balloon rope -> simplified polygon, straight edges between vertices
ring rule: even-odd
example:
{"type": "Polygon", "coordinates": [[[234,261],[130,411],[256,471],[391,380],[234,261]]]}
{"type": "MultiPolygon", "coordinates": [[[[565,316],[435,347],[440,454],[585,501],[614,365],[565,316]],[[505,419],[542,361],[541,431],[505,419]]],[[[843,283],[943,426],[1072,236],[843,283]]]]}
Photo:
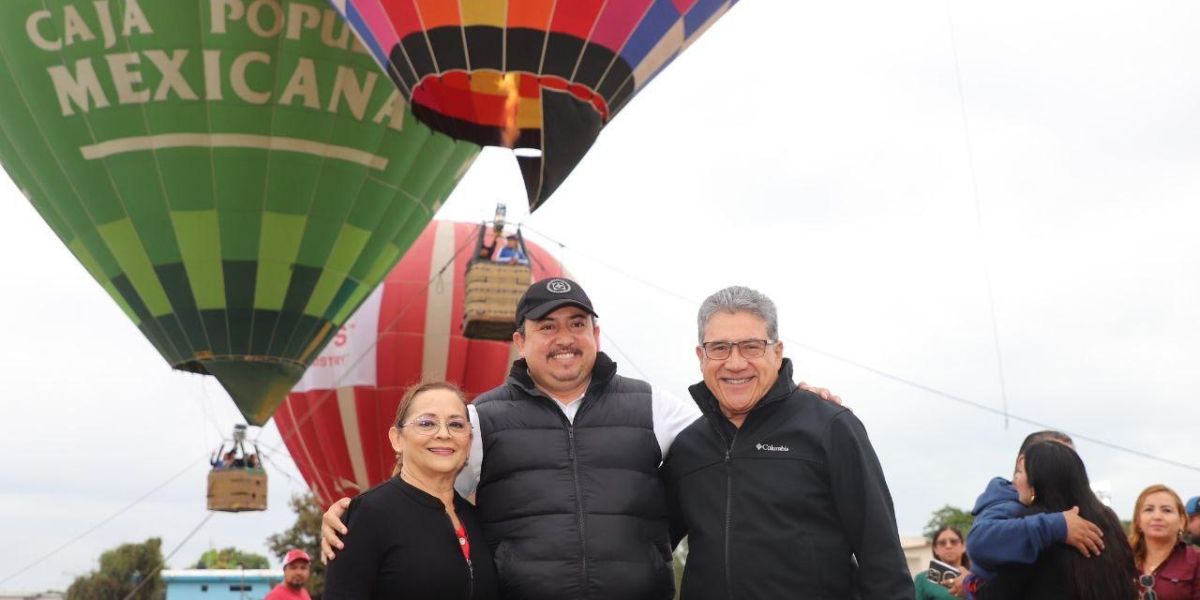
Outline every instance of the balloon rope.
{"type": "Polygon", "coordinates": [[[1005,372],[998,329],[998,322],[987,240],[987,233],[984,226],[983,215],[978,188],[978,179],[975,164],[972,139],[963,85],[952,10],[950,0],[946,0],[946,10],[961,117],[972,194],[976,216],[982,272],[985,284],[991,324],[994,351],[1005,430],[1009,425],[1008,401],[1005,372]]]}
{"type": "MultiPolygon", "coordinates": [[[[293,475],[274,461],[273,454],[265,453],[260,450],[259,455],[267,461],[273,468],[290,481],[303,486],[307,486],[307,483],[293,475]]],[[[256,446],[260,445],[271,451],[271,453],[287,453],[280,449],[265,442],[261,442],[256,438],[255,442],[256,446]]]]}
{"type": "Polygon", "coordinates": [[[192,469],[200,461],[197,460],[135,500],[131,503],[105,518],[96,524],[51,551],[0,580],[0,585],[2,585],[52,557],[136,506],[192,469]]]}
{"type": "Polygon", "coordinates": [[[172,558],[182,547],[188,541],[210,520],[215,513],[210,511],[200,522],[169,554],[165,556],[161,564],[149,574],[144,576],[137,586],[128,594],[122,600],[131,600],[135,595],[146,583],[150,581],[166,566],[166,562],[172,558]]]}

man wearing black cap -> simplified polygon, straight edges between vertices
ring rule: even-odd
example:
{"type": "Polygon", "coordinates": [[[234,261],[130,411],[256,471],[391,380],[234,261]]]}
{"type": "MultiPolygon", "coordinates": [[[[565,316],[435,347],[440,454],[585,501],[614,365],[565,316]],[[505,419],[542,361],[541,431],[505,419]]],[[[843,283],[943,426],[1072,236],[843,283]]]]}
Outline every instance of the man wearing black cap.
{"type": "MultiPolygon", "coordinates": [[[[591,301],[576,281],[553,277],[532,284],[518,303],[514,341],[521,352],[504,385],[480,395],[470,407],[471,419],[476,426],[469,462],[459,479],[458,491],[466,496],[475,489],[480,518],[494,556],[503,598],[526,600],[589,598],[594,599],[668,599],[673,597],[672,560],[664,491],[656,472],[675,436],[699,416],[698,408],[641,381],[617,375],[615,362],[598,350],[599,330],[591,301]]],[[[345,531],[338,519],[344,510],[337,503],[325,514],[324,545],[342,546],[332,531],[345,531]]]]}

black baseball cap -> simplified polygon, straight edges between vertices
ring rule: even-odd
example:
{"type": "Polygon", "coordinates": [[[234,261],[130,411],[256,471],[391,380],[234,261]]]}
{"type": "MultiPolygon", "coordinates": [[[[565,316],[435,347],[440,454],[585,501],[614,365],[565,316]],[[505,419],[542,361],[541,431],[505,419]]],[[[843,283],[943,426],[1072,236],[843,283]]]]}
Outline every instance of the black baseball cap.
{"type": "Polygon", "coordinates": [[[598,316],[592,307],[591,301],[580,285],[574,281],[565,278],[557,277],[540,280],[534,283],[529,287],[518,302],[515,323],[516,327],[521,327],[526,319],[535,320],[540,319],[559,308],[570,305],[577,306],[587,311],[594,316],[598,316]]]}

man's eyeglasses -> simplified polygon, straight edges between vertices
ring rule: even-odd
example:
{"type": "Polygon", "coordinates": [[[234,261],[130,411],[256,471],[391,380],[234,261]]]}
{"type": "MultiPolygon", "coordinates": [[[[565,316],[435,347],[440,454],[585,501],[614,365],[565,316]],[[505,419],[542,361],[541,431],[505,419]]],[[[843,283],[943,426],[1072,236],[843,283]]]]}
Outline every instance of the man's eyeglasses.
{"type": "MultiPolygon", "coordinates": [[[[442,422],[434,418],[428,417],[418,417],[407,423],[398,427],[407,427],[419,434],[427,436],[433,436],[437,434],[443,426],[442,422]]],[[[469,435],[471,431],[471,427],[470,422],[465,419],[459,418],[451,418],[446,421],[444,425],[450,435],[456,437],[463,437],[469,435]]]]}
{"type": "Polygon", "coordinates": [[[1147,574],[1139,577],[1138,582],[1142,589],[1141,600],[1158,600],[1157,594],[1153,588],[1155,583],[1155,576],[1152,574],[1147,574]]]}
{"type": "Polygon", "coordinates": [[[721,360],[728,359],[731,355],[735,346],[743,358],[750,359],[762,357],[765,353],[767,348],[778,342],[759,339],[749,339],[736,342],[722,341],[708,342],[701,344],[704,354],[710,360],[721,360]]]}

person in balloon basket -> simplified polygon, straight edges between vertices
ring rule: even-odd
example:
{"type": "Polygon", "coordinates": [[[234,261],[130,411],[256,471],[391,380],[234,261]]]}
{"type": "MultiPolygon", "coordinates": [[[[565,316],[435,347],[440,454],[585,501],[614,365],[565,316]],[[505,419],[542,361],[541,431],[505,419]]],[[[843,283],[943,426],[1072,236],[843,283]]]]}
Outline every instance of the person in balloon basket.
{"type": "Polygon", "coordinates": [[[520,239],[515,235],[511,235],[506,238],[505,245],[496,257],[495,262],[507,264],[513,264],[528,265],[529,261],[527,257],[520,247],[520,239]]]}
{"type": "Polygon", "coordinates": [[[284,581],[278,584],[265,596],[263,600],[311,600],[306,587],[310,574],[310,556],[302,549],[295,548],[288,551],[284,560],[284,581]]]}
{"type": "Polygon", "coordinates": [[[688,537],[689,552],[680,588],[684,600],[810,598],[814,599],[913,600],[914,588],[898,536],[892,500],[881,467],[861,421],[850,411],[792,383],[792,363],[785,357],[779,337],[775,305],[766,295],[738,285],[718,291],[704,301],[698,314],[699,344],[695,349],[704,380],[689,389],[703,416],[679,434],[662,469],[668,490],[672,540],[688,537]]]}
{"type": "Polygon", "coordinates": [[[399,404],[394,422],[387,434],[398,459],[390,479],[358,495],[351,503],[345,517],[349,526],[344,552],[327,568],[324,598],[328,600],[352,600],[398,598],[413,600],[440,600],[445,599],[492,600],[497,597],[496,578],[491,551],[486,543],[475,508],[454,490],[454,479],[465,463],[472,442],[472,428],[464,394],[451,383],[431,381],[410,387],[399,404]]]}

